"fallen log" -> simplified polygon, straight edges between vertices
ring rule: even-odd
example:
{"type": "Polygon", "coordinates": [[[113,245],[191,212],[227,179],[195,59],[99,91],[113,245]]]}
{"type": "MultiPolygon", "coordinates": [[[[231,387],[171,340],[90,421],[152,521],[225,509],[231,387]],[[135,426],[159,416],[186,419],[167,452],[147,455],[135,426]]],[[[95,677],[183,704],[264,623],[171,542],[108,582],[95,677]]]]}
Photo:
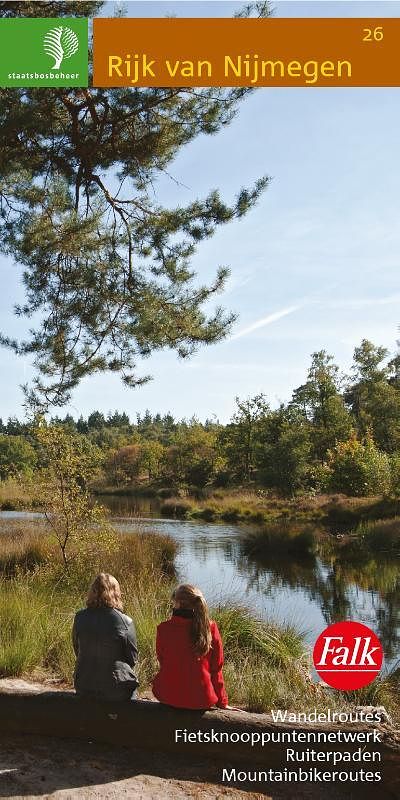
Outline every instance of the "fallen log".
{"type": "Polygon", "coordinates": [[[0,736],[20,733],[63,738],[81,739],[135,748],[143,748],[173,753],[179,758],[183,756],[222,761],[226,764],[243,763],[247,768],[255,766],[277,770],[315,767],[323,771],[378,770],[382,773],[382,785],[393,789],[400,773],[400,747],[394,730],[390,725],[374,723],[314,724],[274,722],[270,715],[218,710],[199,712],[174,709],[155,702],[140,700],[123,703],[100,703],[83,700],[70,691],[49,691],[24,684],[17,690],[0,681],[0,736]],[[287,763],[288,748],[299,754],[312,750],[321,753],[351,753],[350,758],[335,765],[322,755],[315,764],[309,762],[287,763]],[[376,760],[354,761],[359,751],[376,753],[376,760]],[[337,740],[338,731],[360,735],[351,741],[337,740]]]}

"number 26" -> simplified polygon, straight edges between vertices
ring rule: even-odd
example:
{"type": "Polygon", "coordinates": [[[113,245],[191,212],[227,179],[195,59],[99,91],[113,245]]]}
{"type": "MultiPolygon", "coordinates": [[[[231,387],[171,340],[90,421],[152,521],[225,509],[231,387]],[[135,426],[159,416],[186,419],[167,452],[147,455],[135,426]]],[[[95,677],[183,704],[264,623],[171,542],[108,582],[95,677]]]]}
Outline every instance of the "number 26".
{"type": "Polygon", "coordinates": [[[363,41],[374,41],[378,42],[383,40],[384,34],[382,25],[373,29],[367,28],[363,28],[363,41]]]}

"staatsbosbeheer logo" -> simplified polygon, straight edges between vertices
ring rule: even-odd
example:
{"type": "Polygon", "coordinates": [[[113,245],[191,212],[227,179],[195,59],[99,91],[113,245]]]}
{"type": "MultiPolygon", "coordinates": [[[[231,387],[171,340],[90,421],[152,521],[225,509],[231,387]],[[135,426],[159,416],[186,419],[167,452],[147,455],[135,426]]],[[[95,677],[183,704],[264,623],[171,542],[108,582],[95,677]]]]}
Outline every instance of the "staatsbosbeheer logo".
{"type": "Polygon", "coordinates": [[[83,17],[38,18],[30,17],[0,18],[0,87],[88,87],[88,19],[83,17]]]}
{"type": "Polygon", "coordinates": [[[377,636],[367,625],[353,621],[345,621],[331,625],[322,632],[314,645],[313,658],[315,668],[322,680],[333,688],[341,690],[353,690],[361,688],[372,682],[378,675],[382,666],[383,658],[383,649],[377,636]]]}

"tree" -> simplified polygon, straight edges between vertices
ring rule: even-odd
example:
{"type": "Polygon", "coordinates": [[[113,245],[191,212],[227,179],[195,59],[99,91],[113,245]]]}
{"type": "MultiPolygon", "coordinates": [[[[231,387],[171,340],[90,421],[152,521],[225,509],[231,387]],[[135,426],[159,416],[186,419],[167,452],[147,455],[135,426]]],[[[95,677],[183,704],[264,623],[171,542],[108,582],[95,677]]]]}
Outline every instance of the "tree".
{"type": "Polygon", "coordinates": [[[97,473],[99,466],[99,454],[97,449],[86,439],[73,433],[63,426],[48,426],[42,423],[36,428],[36,438],[42,452],[42,460],[45,466],[39,491],[40,502],[44,509],[45,518],[51,532],[58,544],[64,569],[67,573],[83,564],[89,564],[96,559],[99,553],[104,553],[114,548],[116,543],[115,535],[108,523],[103,509],[93,504],[88,490],[89,482],[97,473]]]}
{"type": "Polygon", "coordinates": [[[129,428],[130,424],[129,416],[125,412],[121,413],[116,410],[113,414],[109,413],[107,420],[107,425],[111,427],[129,428]]]}
{"type": "Polygon", "coordinates": [[[50,18],[54,17],[87,16],[96,13],[102,6],[104,2],[87,2],[84,0],[63,0],[58,2],[51,0],[27,0],[21,4],[19,0],[16,3],[11,0],[5,0],[5,2],[0,2],[0,16],[5,18],[24,17],[43,17],[50,18]]]}
{"type": "Polygon", "coordinates": [[[21,422],[15,417],[9,417],[7,423],[5,427],[5,431],[8,435],[15,436],[23,435],[26,431],[26,426],[21,422]]]}
{"type": "Polygon", "coordinates": [[[279,409],[270,413],[262,434],[261,445],[258,455],[259,475],[266,486],[277,489],[284,495],[291,495],[300,489],[305,488],[308,473],[311,447],[309,426],[301,413],[290,407],[286,408],[282,405],[279,409]]]}
{"type": "MultiPolygon", "coordinates": [[[[137,376],[137,362],[159,349],[170,348],[186,358],[201,344],[215,343],[226,335],[234,318],[219,307],[208,317],[203,305],[223,289],[228,271],[221,267],[209,286],[199,285],[190,263],[199,243],[211,236],[220,225],[244,217],[268,184],[268,177],[259,178],[252,187],[240,189],[232,205],[224,202],[216,190],[183,206],[177,185],[177,204],[171,208],[162,207],[152,192],[182,148],[200,135],[213,135],[231,122],[248,88],[140,88],[92,89],[0,89],[0,172],[2,176],[0,195],[0,250],[14,258],[22,267],[27,301],[17,308],[17,315],[41,320],[25,342],[3,336],[1,342],[19,354],[33,356],[36,374],[32,390],[25,389],[32,405],[63,404],[84,375],[107,371],[119,373],[126,385],[141,385],[149,376],[137,376]]],[[[71,15],[98,10],[99,3],[61,4],[71,15]]],[[[47,16],[48,3],[26,3],[23,8],[24,15],[47,16]]],[[[0,2],[0,15],[10,16],[10,4],[0,2]]],[[[267,5],[256,3],[255,13],[268,14],[267,5]]],[[[16,15],[22,13],[17,4],[11,4],[16,15]]],[[[252,13],[251,3],[244,14],[252,13]]]]}
{"type": "Polygon", "coordinates": [[[351,419],[339,391],[340,386],[339,369],[333,362],[332,356],[328,355],[325,350],[312,353],[312,362],[308,373],[307,382],[293,392],[292,405],[300,410],[311,425],[310,432],[314,457],[323,462],[326,458],[328,450],[335,446],[337,442],[347,439],[352,427],[351,419]]]}
{"type": "Polygon", "coordinates": [[[269,407],[266,401],[265,395],[261,393],[252,398],[241,401],[237,396],[235,400],[237,408],[230,423],[222,436],[222,440],[230,469],[237,479],[249,482],[255,469],[256,451],[259,441],[262,422],[269,411],[269,407]]]}
{"type": "Polygon", "coordinates": [[[86,421],[84,419],[82,415],[80,415],[76,425],[77,431],[78,433],[83,434],[87,434],[88,432],[88,425],[86,421]]]}
{"type": "Polygon", "coordinates": [[[140,446],[140,465],[143,470],[147,472],[149,482],[159,477],[164,451],[163,445],[159,441],[153,440],[142,442],[140,446]]]}
{"type": "Polygon", "coordinates": [[[400,448],[400,393],[397,378],[398,363],[396,358],[386,364],[388,352],[385,348],[373,345],[370,341],[364,339],[354,352],[353,378],[347,389],[345,397],[356,419],[358,428],[361,435],[366,435],[370,430],[377,445],[386,452],[393,453],[400,448]]]}
{"type": "Polygon", "coordinates": [[[140,461],[141,457],[141,449],[139,444],[132,444],[121,447],[117,450],[111,452],[105,462],[105,471],[108,478],[114,483],[118,485],[131,483],[138,479],[140,473],[141,465],[140,461]]]}
{"type": "Polygon", "coordinates": [[[99,430],[105,427],[106,423],[105,417],[101,412],[97,411],[93,411],[88,417],[87,424],[88,430],[99,430]]]}
{"type": "Polygon", "coordinates": [[[206,431],[200,423],[192,420],[191,424],[181,423],[172,437],[170,446],[165,449],[162,468],[163,475],[177,485],[187,484],[196,486],[200,488],[205,486],[213,478],[219,463],[216,438],[215,434],[206,431]]]}

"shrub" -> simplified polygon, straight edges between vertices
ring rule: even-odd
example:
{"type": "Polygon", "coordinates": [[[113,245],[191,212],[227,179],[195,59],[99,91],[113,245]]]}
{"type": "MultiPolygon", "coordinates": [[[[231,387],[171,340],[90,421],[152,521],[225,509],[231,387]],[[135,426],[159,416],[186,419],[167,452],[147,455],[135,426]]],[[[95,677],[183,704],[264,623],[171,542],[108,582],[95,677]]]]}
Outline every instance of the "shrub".
{"type": "Polygon", "coordinates": [[[241,515],[241,511],[240,508],[234,507],[229,507],[221,511],[221,518],[226,521],[230,522],[234,522],[238,521],[241,515]]]}
{"type": "Polygon", "coordinates": [[[331,471],[331,489],[352,496],[365,496],[379,494],[384,494],[390,490],[391,484],[390,458],[384,453],[378,450],[371,438],[367,438],[365,443],[360,442],[354,435],[344,442],[340,442],[330,453],[329,464],[331,471]]]}
{"type": "Polygon", "coordinates": [[[211,506],[207,506],[197,512],[196,516],[207,521],[211,522],[217,518],[218,512],[216,508],[211,506]]]}
{"type": "Polygon", "coordinates": [[[391,481],[391,489],[393,493],[396,497],[400,497],[400,452],[397,452],[392,455],[390,459],[391,481]]]}

